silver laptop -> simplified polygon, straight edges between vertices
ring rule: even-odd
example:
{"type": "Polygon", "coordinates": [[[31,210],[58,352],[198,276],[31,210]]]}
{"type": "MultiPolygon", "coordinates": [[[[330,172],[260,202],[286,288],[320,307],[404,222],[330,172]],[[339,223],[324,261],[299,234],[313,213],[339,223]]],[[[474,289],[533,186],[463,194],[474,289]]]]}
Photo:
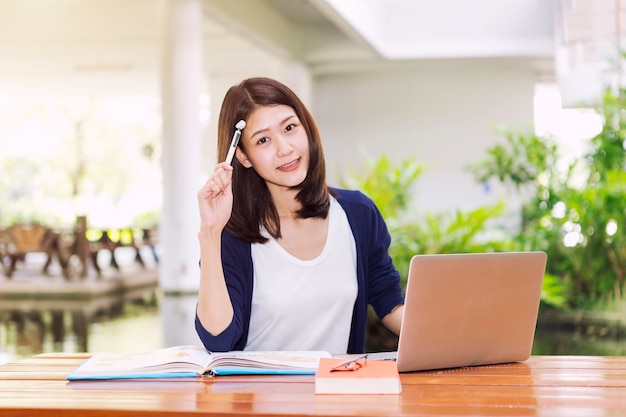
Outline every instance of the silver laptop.
{"type": "Polygon", "coordinates": [[[416,255],[411,260],[406,291],[404,316],[398,344],[397,359],[398,371],[403,372],[516,362],[528,359],[531,354],[547,257],[544,252],[509,252],[501,253],[416,255]]]}

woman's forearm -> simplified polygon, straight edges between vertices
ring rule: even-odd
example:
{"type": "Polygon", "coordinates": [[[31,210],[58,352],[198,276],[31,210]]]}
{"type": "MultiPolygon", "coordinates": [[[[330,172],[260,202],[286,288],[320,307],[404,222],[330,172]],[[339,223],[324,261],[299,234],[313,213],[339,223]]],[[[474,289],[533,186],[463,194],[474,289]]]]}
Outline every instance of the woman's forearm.
{"type": "Polygon", "coordinates": [[[213,335],[217,335],[229,326],[233,318],[233,308],[226,284],[223,271],[221,259],[221,240],[219,236],[212,236],[208,233],[202,231],[199,235],[201,261],[200,268],[200,281],[198,298],[197,315],[202,325],[207,331],[213,335]]]}

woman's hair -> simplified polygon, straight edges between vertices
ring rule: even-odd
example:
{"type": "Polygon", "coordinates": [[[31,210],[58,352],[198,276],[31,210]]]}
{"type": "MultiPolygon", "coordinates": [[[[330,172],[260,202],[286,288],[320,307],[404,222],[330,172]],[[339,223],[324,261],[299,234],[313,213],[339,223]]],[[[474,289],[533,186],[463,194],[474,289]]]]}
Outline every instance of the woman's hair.
{"type": "MultiPolygon", "coordinates": [[[[223,161],[226,157],[235,129],[236,123],[240,120],[246,121],[250,115],[258,106],[273,105],[285,105],[291,107],[295,112],[307,134],[310,154],[310,162],[305,180],[292,188],[298,191],[296,198],[302,205],[296,214],[299,218],[321,217],[326,218],[329,208],[329,191],[325,180],[326,168],[320,136],[316,125],[310,113],[295,93],[285,85],[275,80],[267,78],[249,78],[230,88],[225,95],[220,112],[218,124],[218,160],[223,161]]],[[[240,164],[237,158],[233,158],[232,164],[233,168],[233,208],[231,217],[225,228],[233,235],[251,243],[263,243],[268,240],[260,233],[260,225],[264,226],[272,237],[279,238],[281,234],[279,217],[264,179],[259,176],[253,168],[247,168],[240,164]]]]}

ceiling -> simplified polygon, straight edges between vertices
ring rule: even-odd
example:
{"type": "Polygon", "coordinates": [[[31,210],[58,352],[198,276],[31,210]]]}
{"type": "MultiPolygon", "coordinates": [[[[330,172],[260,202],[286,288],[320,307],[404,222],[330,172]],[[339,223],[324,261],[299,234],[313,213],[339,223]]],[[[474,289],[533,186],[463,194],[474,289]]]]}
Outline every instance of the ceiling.
{"type": "MultiPolygon", "coordinates": [[[[154,91],[159,81],[162,0],[0,0],[0,92],[24,95],[56,95],[60,93],[96,94],[116,91],[137,92],[154,91]]],[[[292,60],[307,60],[311,63],[360,56],[362,51],[371,58],[376,56],[365,42],[358,43],[351,39],[314,6],[314,2],[305,0],[241,0],[226,2],[219,0],[203,0],[203,34],[206,71],[210,73],[228,72],[240,66],[253,64],[261,66],[275,57],[292,60]]]]}
{"type": "MultiPolygon", "coordinates": [[[[555,72],[554,59],[556,47],[555,34],[555,6],[562,0],[456,0],[278,0],[201,0],[203,8],[203,33],[206,71],[210,73],[228,72],[243,65],[263,66],[274,58],[302,62],[316,74],[348,68],[363,68],[369,65],[427,59],[502,58],[523,58],[534,62],[538,79],[553,79],[555,72]]],[[[0,90],[5,94],[57,94],[70,91],[85,94],[155,91],[159,84],[160,52],[163,0],[0,0],[0,90]]]]}

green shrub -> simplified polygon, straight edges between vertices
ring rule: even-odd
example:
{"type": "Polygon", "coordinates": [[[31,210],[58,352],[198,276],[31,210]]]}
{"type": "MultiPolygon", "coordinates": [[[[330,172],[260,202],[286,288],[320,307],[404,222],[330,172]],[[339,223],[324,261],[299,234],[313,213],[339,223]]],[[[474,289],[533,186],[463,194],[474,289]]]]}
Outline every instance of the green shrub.
{"type": "Polygon", "coordinates": [[[623,233],[626,222],[626,154],[624,139],[626,130],[624,115],[626,104],[622,95],[616,96],[608,89],[599,112],[605,117],[602,131],[590,141],[586,158],[574,162],[564,170],[558,167],[558,149],[549,138],[539,138],[532,134],[507,133],[507,146],[499,144],[488,150],[486,158],[472,167],[476,179],[480,182],[494,180],[533,190],[535,194],[524,204],[522,228],[515,239],[520,247],[544,250],[548,254],[547,277],[550,277],[548,285],[554,292],[556,301],[564,302],[568,307],[580,309],[596,307],[622,297],[626,276],[626,238],[623,233]]]}
{"type": "Polygon", "coordinates": [[[361,190],[375,202],[386,221],[392,238],[390,254],[405,283],[411,257],[416,254],[433,253],[460,253],[500,251],[510,249],[513,243],[501,234],[497,234],[498,238],[494,239],[493,226],[488,223],[502,212],[504,205],[500,204],[490,207],[481,207],[467,212],[459,211],[448,213],[419,213],[412,204],[413,185],[423,171],[423,167],[415,162],[415,158],[406,158],[394,164],[384,153],[378,160],[367,159],[364,167],[360,170],[352,170],[339,181],[342,187],[361,190]]]}

